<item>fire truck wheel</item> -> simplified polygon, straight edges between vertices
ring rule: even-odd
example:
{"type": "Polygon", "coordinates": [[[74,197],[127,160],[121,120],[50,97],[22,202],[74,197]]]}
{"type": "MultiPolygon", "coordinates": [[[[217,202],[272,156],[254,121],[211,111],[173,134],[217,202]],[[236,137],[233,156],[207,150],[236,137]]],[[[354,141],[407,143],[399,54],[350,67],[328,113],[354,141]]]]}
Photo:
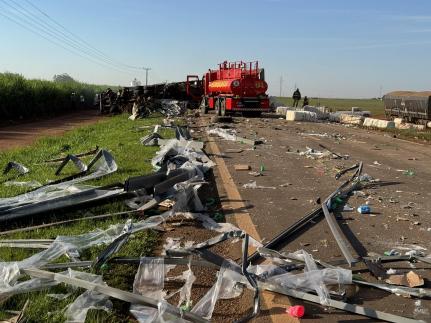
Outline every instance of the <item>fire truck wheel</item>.
{"type": "Polygon", "coordinates": [[[220,101],[219,99],[215,99],[215,111],[217,116],[220,116],[221,115],[220,106],[220,101]]]}
{"type": "Polygon", "coordinates": [[[226,114],[226,101],[225,99],[221,99],[220,102],[220,115],[224,117],[226,114]]]}
{"type": "Polygon", "coordinates": [[[201,102],[201,105],[200,106],[202,114],[207,114],[208,112],[208,107],[207,102],[205,98],[203,98],[201,102]]]}

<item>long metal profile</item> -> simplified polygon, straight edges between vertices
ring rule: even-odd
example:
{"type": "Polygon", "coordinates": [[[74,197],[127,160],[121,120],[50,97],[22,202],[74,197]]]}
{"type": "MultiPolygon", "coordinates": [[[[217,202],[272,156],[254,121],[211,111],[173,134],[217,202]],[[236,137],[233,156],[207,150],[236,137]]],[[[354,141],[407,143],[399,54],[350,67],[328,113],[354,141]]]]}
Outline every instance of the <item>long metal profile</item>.
{"type": "MultiPolygon", "coordinates": [[[[354,304],[350,304],[340,301],[329,299],[329,306],[335,308],[360,315],[389,322],[400,323],[414,323],[423,322],[425,321],[416,320],[387,313],[354,304]]],[[[266,290],[289,296],[311,302],[320,304],[319,296],[299,291],[292,289],[288,289],[277,286],[271,284],[263,283],[259,283],[260,286],[266,290]]]]}
{"type": "MultiPolygon", "coordinates": [[[[303,217],[293,224],[286,229],[281,232],[276,236],[264,245],[265,248],[272,249],[278,249],[280,245],[292,236],[303,229],[324,214],[321,206],[303,217]]],[[[356,169],[356,171],[351,178],[340,185],[328,198],[329,199],[336,195],[344,188],[356,178],[362,169],[362,162],[352,166],[341,172],[338,178],[342,175],[349,171],[356,169]]],[[[254,252],[248,259],[251,263],[255,261],[262,258],[258,252],[254,252]]],[[[354,186],[349,189],[350,192],[356,187],[354,186]]]]}
{"type": "MultiPolygon", "coordinates": [[[[151,307],[157,309],[159,301],[151,298],[104,285],[94,283],[60,274],[34,268],[22,270],[27,274],[33,277],[47,279],[66,284],[86,289],[86,290],[95,291],[108,296],[134,304],[138,304],[151,307]]],[[[174,309],[166,309],[171,314],[186,319],[192,322],[200,322],[204,323],[209,322],[201,317],[190,312],[184,312],[176,308],[174,309]]]]}
{"type": "Polygon", "coordinates": [[[351,267],[354,262],[356,261],[355,259],[349,251],[347,243],[343,237],[339,227],[336,222],[334,217],[332,216],[331,215],[326,205],[327,201],[325,201],[322,205],[322,209],[326,220],[335,239],[349,266],[351,267]]]}

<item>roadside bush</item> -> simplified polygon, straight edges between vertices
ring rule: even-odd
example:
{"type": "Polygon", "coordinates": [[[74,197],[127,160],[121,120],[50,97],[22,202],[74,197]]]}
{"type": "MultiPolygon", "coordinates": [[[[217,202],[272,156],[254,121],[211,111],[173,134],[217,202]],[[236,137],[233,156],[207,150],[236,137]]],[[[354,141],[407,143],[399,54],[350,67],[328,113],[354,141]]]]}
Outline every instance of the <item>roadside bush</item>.
{"type": "Polygon", "coordinates": [[[21,75],[13,73],[0,73],[0,121],[33,118],[43,116],[55,115],[74,110],[83,107],[91,107],[96,93],[99,93],[109,86],[104,85],[95,85],[83,83],[75,81],[63,82],[56,82],[36,79],[32,80],[26,79],[21,75]],[[81,105],[80,98],[81,94],[85,99],[85,103],[81,105]]]}

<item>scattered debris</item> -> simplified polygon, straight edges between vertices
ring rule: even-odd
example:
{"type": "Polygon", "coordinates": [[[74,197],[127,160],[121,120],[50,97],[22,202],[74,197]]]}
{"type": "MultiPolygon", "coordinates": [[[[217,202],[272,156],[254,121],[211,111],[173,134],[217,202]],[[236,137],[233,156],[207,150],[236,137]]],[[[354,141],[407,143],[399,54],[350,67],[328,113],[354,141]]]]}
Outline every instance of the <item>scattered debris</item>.
{"type": "MultiPolygon", "coordinates": [[[[99,148],[97,145],[96,148],[87,152],[82,153],[74,154],[74,156],[80,158],[78,157],[83,157],[97,154],[99,150],[99,148]]],[[[53,163],[60,162],[64,161],[65,158],[67,158],[67,155],[66,157],[62,157],[48,160],[45,160],[44,163],[53,163]]]]}
{"type": "MultiPolygon", "coordinates": [[[[111,297],[131,304],[130,312],[138,321],[174,321],[207,322],[211,320],[217,300],[238,298],[246,288],[253,294],[252,311],[238,321],[247,322],[259,314],[261,293],[265,290],[380,320],[395,322],[414,322],[414,320],[333,299],[333,295],[344,297],[344,287],[353,284],[375,288],[397,295],[420,298],[431,297],[431,291],[425,288],[416,288],[424,285],[424,278],[412,271],[405,274],[383,268],[384,262],[415,261],[429,262],[419,250],[408,250],[404,256],[394,249],[382,256],[352,255],[350,243],[345,238],[334,212],[342,208],[345,212],[354,210],[346,203],[350,195],[377,198],[371,193],[363,193],[367,185],[378,181],[366,174],[362,174],[362,162],[337,173],[337,180],[350,171],[354,174],[323,201],[316,199],[317,208],[281,232],[264,245],[230,223],[216,223],[225,219],[213,197],[202,204],[197,191],[205,183],[205,175],[214,165],[202,149],[201,143],[193,141],[187,129],[176,128],[176,139],[161,141],[156,128],[152,134],[142,139],[143,144],[160,145],[160,150],[152,160],[153,174],[128,178],[124,183],[100,187],[88,186],[84,182],[111,174],[117,170],[117,163],[107,151],[100,149],[99,158],[87,166],[75,155],[69,155],[61,160],[63,167],[70,159],[78,167],[79,173],[65,179],[42,186],[26,194],[0,200],[0,220],[9,220],[91,202],[99,202],[112,197],[123,198],[132,210],[117,215],[136,213],[146,217],[135,221],[130,219],[104,229],[73,236],[59,236],[53,240],[2,240],[0,246],[44,249],[21,261],[1,262],[0,267],[0,293],[6,297],[47,288],[62,283],[86,290],[64,310],[68,321],[84,321],[90,308],[112,311],[111,297]],[[217,233],[207,240],[196,242],[169,238],[164,245],[162,256],[133,258],[115,257],[129,238],[141,230],[170,228],[177,231],[180,225],[171,225],[166,221],[178,216],[217,233]],[[317,240],[325,249],[336,242],[345,259],[333,259],[328,263],[316,259],[304,249],[291,253],[277,251],[281,245],[308,227],[316,223],[319,217],[325,217],[333,237],[331,244],[326,240],[317,240]],[[98,274],[111,263],[134,264],[138,266],[132,292],[108,286],[98,274]],[[215,282],[195,304],[190,300],[197,277],[196,267],[211,268],[215,273],[215,282]],[[242,256],[239,263],[223,257],[212,247],[229,240],[242,243],[242,256]],[[336,266],[346,264],[352,267],[359,262],[365,265],[368,271],[379,279],[385,279],[388,284],[367,282],[352,275],[352,270],[336,266]],[[95,259],[84,261],[79,260],[80,252],[97,245],[101,251],[95,259]],[[165,290],[165,281],[183,281],[181,288],[168,296],[165,290]],[[187,267],[182,273],[168,276],[169,270],[179,264],[187,267]],[[178,301],[173,305],[167,301],[170,296],[178,293],[178,301]],[[161,214],[150,216],[147,210],[157,207],[161,214]],[[67,263],[56,263],[64,254],[72,260],[67,263]],[[73,268],[90,268],[93,273],[78,271],[73,268]],[[253,255],[248,254],[249,244],[257,251],[253,255]],[[257,266],[256,260],[264,258],[268,261],[257,266]],[[204,212],[211,206],[212,218],[204,212]]],[[[255,145],[256,141],[239,137],[233,132],[218,128],[213,133],[229,140],[255,145]]],[[[315,151],[307,147],[306,157],[317,158],[325,157],[343,159],[348,158],[321,146],[326,152],[315,151]]],[[[100,215],[13,230],[7,233],[35,230],[43,227],[113,215],[100,215]]],[[[301,304],[284,309],[287,315],[302,318],[306,311],[301,304]]],[[[260,186],[254,181],[241,186],[248,189],[277,189],[273,186],[260,186]]],[[[175,103],[170,102],[165,109],[167,114],[179,112],[175,103]]],[[[359,214],[371,213],[369,204],[358,207],[359,214]]],[[[236,164],[235,170],[250,170],[250,165],[236,164]]],[[[260,172],[248,172],[253,176],[261,176],[266,167],[261,163],[260,172]]],[[[311,246],[310,242],[303,242],[302,247],[311,246]]],[[[293,184],[285,183],[278,186],[285,187],[293,184]]],[[[54,297],[68,297],[65,293],[54,297]]],[[[408,203],[409,209],[416,206],[408,203]]],[[[405,219],[397,216],[397,221],[405,219]]]]}
{"type": "Polygon", "coordinates": [[[234,167],[235,170],[238,171],[247,171],[251,169],[250,165],[244,164],[235,164],[234,167]]]}
{"type": "Polygon", "coordinates": [[[296,306],[292,306],[286,309],[286,313],[293,317],[297,318],[301,318],[304,316],[305,312],[305,307],[301,305],[294,305],[296,306]]]}
{"type": "Polygon", "coordinates": [[[19,163],[12,161],[10,161],[5,167],[3,171],[3,174],[6,174],[13,169],[15,170],[21,175],[27,174],[29,171],[29,169],[23,165],[19,163]]]}
{"type": "Polygon", "coordinates": [[[254,172],[249,172],[248,174],[255,177],[263,176],[262,172],[252,171],[254,172]]]}
{"type": "Polygon", "coordinates": [[[369,214],[371,213],[371,209],[369,205],[362,205],[357,208],[357,212],[361,214],[369,214]]]}
{"type": "Polygon", "coordinates": [[[424,282],[423,278],[419,275],[412,271],[411,271],[406,274],[400,275],[394,274],[389,276],[386,280],[387,283],[394,285],[400,285],[410,287],[412,288],[421,286],[425,283],[424,282]]]}
{"type": "Polygon", "coordinates": [[[232,129],[213,128],[213,129],[206,130],[209,135],[215,135],[220,137],[226,140],[233,141],[250,145],[254,146],[259,144],[263,142],[260,140],[253,140],[237,136],[235,131],[236,130],[232,129]]]}
{"type": "Polygon", "coordinates": [[[7,181],[3,183],[3,185],[8,186],[16,186],[21,187],[36,188],[42,186],[42,185],[40,182],[36,181],[32,180],[34,181],[28,181],[24,182],[18,181],[7,181]]]}
{"type": "Polygon", "coordinates": [[[410,176],[414,176],[416,174],[414,170],[404,170],[403,173],[403,175],[410,176]]]}
{"type": "Polygon", "coordinates": [[[256,181],[252,181],[254,182],[244,184],[242,187],[248,189],[276,189],[276,187],[270,186],[263,186],[257,185],[256,181]]]}

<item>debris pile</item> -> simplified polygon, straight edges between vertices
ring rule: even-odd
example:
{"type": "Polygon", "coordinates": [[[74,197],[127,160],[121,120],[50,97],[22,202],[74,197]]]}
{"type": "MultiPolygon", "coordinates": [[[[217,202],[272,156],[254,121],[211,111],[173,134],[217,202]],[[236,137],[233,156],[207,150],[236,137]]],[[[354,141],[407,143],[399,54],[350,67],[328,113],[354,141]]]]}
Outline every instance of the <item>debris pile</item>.
{"type": "MultiPolygon", "coordinates": [[[[29,216],[95,201],[102,202],[109,197],[122,197],[133,212],[139,212],[145,217],[140,220],[129,219],[109,227],[78,235],[59,236],[52,240],[27,240],[1,241],[15,247],[31,246],[44,249],[20,261],[0,262],[0,298],[4,300],[17,294],[34,292],[63,284],[86,290],[65,309],[66,320],[84,322],[89,309],[113,310],[111,299],[121,300],[130,304],[130,313],[140,322],[156,322],[173,321],[206,322],[211,320],[218,302],[222,300],[243,298],[246,293],[251,294],[250,309],[239,321],[246,322],[260,314],[262,292],[267,291],[381,320],[393,322],[415,322],[410,319],[345,302],[344,286],[353,284],[368,286],[404,296],[422,298],[431,296],[429,289],[416,287],[423,286],[423,279],[414,272],[388,275],[382,266],[382,262],[403,261],[431,262],[428,258],[416,255],[402,256],[354,257],[337,223],[334,212],[345,203],[349,196],[369,184],[371,178],[362,174],[362,162],[337,173],[336,180],[353,171],[352,176],[346,180],[313,211],[263,245],[248,233],[229,223],[218,223],[206,213],[206,207],[199,197],[199,190],[206,182],[206,175],[215,165],[205,153],[201,142],[193,141],[187,127],[175,127],[176,138],[164,140],[159,134],[157,125],[152,134],[140,140],[144,144],[160,145],[160,149],[151,162],[155,172],[147,175],[128,178],[124,183],[102,187],[84,185],[86,181],[110,175],[118,168],[113,156],[107,150],[100,150],[95,161],[85,165],[76,156],[64,158],[62,165],[71,160],[79,170],[78,174],[43,186],[23,195],[0,199],[0,221],[29,216]],[[133,235],[148,229],[166,230],[168,223],[180,227],[191,222],[197,227],[211,231],[211,238],[195,241],[176,239],[167,240],[160,255],[152,257],[127,258],[115,256],[133,235]],[[318,260],[304,250],[293,252],[278,252],[283,243],[320,217],[324,218],[344,258],[328,263],[318,260]],[[108,286],[100,273],[108,264],[133,264],[138,266],[130,291],[108,286]],[[202,269],[212,271],[215,282],[196,302],[192,301],[196,282],[202,269]],[[351,267],[360,262],[376,277],[385,280],[388,284],[368,282],[352,274],[351,267]],[[97,257],[89,261],[80,260],[82,251],[98,245],[102,249],[97,257]],[[169,210],[151,217],[149,211],[162,203],[169,210]],[[166,287],[170,281],[180,281],[182,285],[175,291],[166,287]],[[226,257],[235,246],[240,250],[240,257],[226,257]],[[229,243],[229,251],[219,252],[222,243],[229,243]],[[66,255],[72,261],[58,264],[59,258],[66,255]],[[186,267],[182,273],[175,275],[169,272],[186,267]],[[257,260],[264,260],[266,264],[258,264],[257,260]],[[349,268],[341,268],[340,264],[347,264],[349,268]]],[[[234,131],[214,127],[207,132],[233,141],[249,143],[250,139],[238,137],[234,131]]],[[[325,153],[308,148],[304,155],[314,158],[331,157],[344,158],[326,149],[325,153]]],[[[298,317],[304,316],[304,307],[293,306],[286,309],[286,313],[298,317]]],[[[277,189],[273,187],[259,186],[253,181],[243,187],[254,189],[277,189]]]]}

